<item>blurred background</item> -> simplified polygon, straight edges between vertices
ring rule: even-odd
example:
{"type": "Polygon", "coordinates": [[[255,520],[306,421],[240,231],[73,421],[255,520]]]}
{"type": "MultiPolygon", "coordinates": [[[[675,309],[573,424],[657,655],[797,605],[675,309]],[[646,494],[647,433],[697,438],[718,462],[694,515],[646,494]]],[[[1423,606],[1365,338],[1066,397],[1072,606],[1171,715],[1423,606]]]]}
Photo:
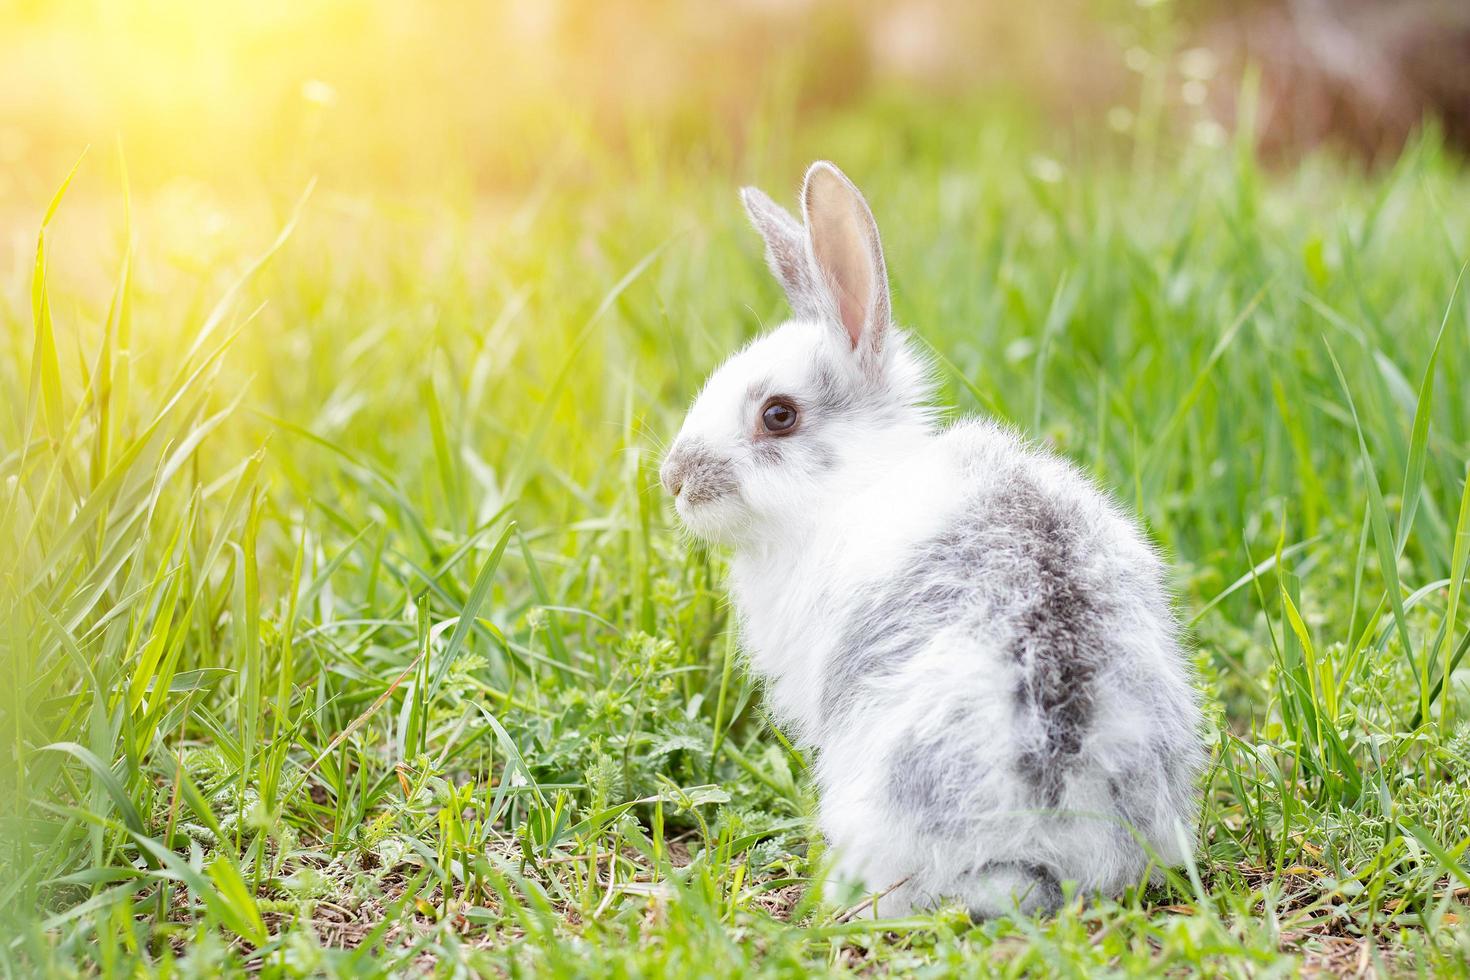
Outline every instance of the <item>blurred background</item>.
{"type": "MultiPolygon", "coordinates": [[[[658,175],[706,175],[712,189],[763,179],[781,196],[811,157],[849,150],[848,167],[911,159],[919,150],[956,162],[1016,152],[1045,180],[1066,165],[1131,169],[1140,179],[1243,139],[1266,165],[1283,168],[1322,150],[1352,166],[1382,167],[1424,126],[1461,153],[1470,143],[1470,7],[1461,0],[1194,0],[1057,0],[1028,4],[950,0],[735,0],[714,4],[670,0],[410,3],[402,0],[220,0],[12,0],[0,6],[0,278],[25,283],[44,206],[79,157],[88,156],[51,237],[61,283],[102,310],[125,238],[165,251],[164,262],[144,263],[140,288],[157,293],[239,266],[283,221],[308,184],[317,180],[316,221],[338,223],[324,239],[345,260],[364,227],[414,240],[454,222],[515,233],[550,205],[579,212],[594,239],[620,188],[644,186],[658,175]],[[124,214],[124,186],[139,206],[124,214]]],[[[688,211],[667,233],[703,219],[688,211]]]]}
{"type": "MultiPolygon", "coordinates": [[[[931,257],[894,266],[897,303],[905,320],[953,332],[963,366],[1000,414],[1018,414],[1003,400],[1041,380],[1029,363],[1048,295],[1073,260],[1056,248],[1094,237],[1101,256],[1121,254],[1114,223],[1156,264],[1177,230],[1163,188],[1213,223],[1223,214],[1288,251],[1316,284],[1337,279],[1374,224],[1342,210],[1354,195],[1371,201],[1408,146],[1439,176],[1459,172],[1470,134],[1470,5],[1460,0],[1194,0],[1054,0],[1027,4],[954,0],[736,0],[715,4],[668,0],[408,3],[403,0],[135,0],[15,0],[0,8],[0,320],[27,323],[37,230],[54,192],[83,157],[45,240],[62,363],[88,363],[98,350],[123,255],[140,312],[132,329],[139,364],[168,364],[179,341],[277,235],[312,188],[291,240],[230,316],[251,324],[226,367],[230,390],[249,385],[258,410],[400,462],[423,422],[392,399],[369,397],[364,358],[392,377],[410,349],[452,390],[465,362],[493,353],[536,402],[552,389],[574,327],[654,253],[667,253],[617,306],[632,330],[599,335],[581,359],[579,397],[590,418],[619,418],[627,372],[636,373],[639,405],[679,405],[752,322],[738,311],[764,299],[734,187],[754,181],[789,202],[806,163],[821,155],[839,160],[871,193],[892,251],[931,257]],[[991,288],[957,288],[990,266],[1006,288],[1037,293],[1027,301],[991,288]],[[1256,168],[1281,196],[1255,204],[1256,168]]],[[[1083,297],[1080,350],[1133,343],[1116,328],[1116,298],[1083,297]]],[[[590,472],[606,458],[606,441],[567,415],[557,451],[573,473],[590,472]]],[[[1217,257],[1258,283],[1283,268],[1280,259],[1217,257]]],[[[529,409],[507,389],[493,413],[507,435],[529,409]]],[[[6,337],[14,366],[29,360],[28,330],[6,337]]],[[[1199,330],[1238,310],[1219,298],[1199,330]]],[[[1212,268],[1197,250],[1178,273],[1212,268]]],[[[1382,271],[1415,260],[1389,248],[1382,271]]]]}
{"type": "Polygon", "coordinates": [[[120,142],[135,189],[199,180],[215,190],[297,189],[313,174],[339,189],[507,192],[533,187],[549,167],[575,171],[588,143],[617,147],[629,157],[669,150],[725,159],[770,137],[770,108],[810,119],[884,93],[919,94],[931,105],[978,98],[1059,133],[1156,125],[1155,111],[1213,141],[1237,125],[1243,91],[1255,94],[1248,123],[1267,156],[1293,156],[1327,142],[1373,162],[1392,155],[1414,128],[1430,117],[1462,148],[1470,138],[1470,7],[1460,0],[1193,0],[1057,0],[1028,4],[951,0],[737,0],[716,4],[669,0],[409,3],[402,0],[270,0],[198,3],[187,0],[13,0],[0,7],[0,207],[13,209],[50,193],[85,145],[107,150],[120,142]],[[638,145],[649,131],[665,135],[667,146],[638,145]]]}

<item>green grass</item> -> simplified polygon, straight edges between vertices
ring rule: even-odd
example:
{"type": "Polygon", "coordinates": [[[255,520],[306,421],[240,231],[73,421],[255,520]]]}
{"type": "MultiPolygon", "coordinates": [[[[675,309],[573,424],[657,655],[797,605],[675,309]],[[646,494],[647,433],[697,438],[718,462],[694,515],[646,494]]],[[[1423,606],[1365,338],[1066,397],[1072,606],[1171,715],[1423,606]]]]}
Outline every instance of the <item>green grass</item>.
{"type": "Polygon", "coordinates": [[[1470,176],[1429,134],[1371,177],[1322,157],[1269,174],[1238,148],[1071,145],[959,106],[921,108],[898,99],[862,105],[732,152],[685,152],[653,133],[618,151],[586,143],[526,192],[485,201],[347,198],[320,186],[304,201],[230,202],[160,191],[129,201],[108,153],[93,152],[41,235],[37,261],[0,291],[0,387],[13,393],[0,417],[0,820],[0,960],[11,973],[449,973],[742,975],[814,972],[1110,973],[1470,972],[1470,605],[1464,588],[1470,537],[1470,303],[1455,287],[1466,257],[1470,176]],[[847,897],[811,888],[824,862],[801,756],[768,721],[734,647],[719,554],[688,550],[654,481],[658,453],[708,369],[783,308],[733,191],[753,179],[784,198],[810,157],[831,155],[864,185],[884,229],[898,313],[939,356],[947,405],[1001,415],[1090,469],[1143,519],[1174,562],[1181,614],[1193,631],[1215,748],[1194,864],[1159,887],[1037,918],[972,924],[955,909],[879,924],[843,919],[847,897]]]}

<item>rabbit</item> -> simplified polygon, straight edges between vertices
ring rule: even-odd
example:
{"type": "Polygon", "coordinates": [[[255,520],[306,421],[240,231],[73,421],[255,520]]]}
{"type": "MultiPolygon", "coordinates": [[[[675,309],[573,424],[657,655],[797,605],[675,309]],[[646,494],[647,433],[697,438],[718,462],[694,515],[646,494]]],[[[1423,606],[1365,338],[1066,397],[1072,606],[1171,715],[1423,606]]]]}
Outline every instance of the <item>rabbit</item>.
{"type": "Polygon", "coordinates": [[[1067,882],[1080,895],[1113,895],[1188,857],[1204,757],[1201,711],[1161,562],[1136,523],[1074,466],[994,421],[972,417],[941,426],[933,401],[933,372],[891,317],[888,283],[877,225],[861,192],[834,164],[818,161],[805,174],[799,221],[755,187],[740,192],[794,316],[738,351],[707,379],[661,465],[660,479],[689,533],[730,550],[729,585],[743,649],[776,721],[808,752],[818,797],[817,822],[834,855],[832,876],[871,894],[869,914],[887,916],[959,901],[977,918],[1057,910],[1067,882]]]}

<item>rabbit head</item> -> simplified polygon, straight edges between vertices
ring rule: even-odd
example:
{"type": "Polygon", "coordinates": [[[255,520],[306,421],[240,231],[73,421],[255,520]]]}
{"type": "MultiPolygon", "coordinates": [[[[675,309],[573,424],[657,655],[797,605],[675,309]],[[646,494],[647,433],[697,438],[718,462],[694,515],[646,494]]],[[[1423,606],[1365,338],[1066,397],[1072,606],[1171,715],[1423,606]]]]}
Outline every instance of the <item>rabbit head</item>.
{"type": "Polygon", "coordinates": [[[808,170],[801,195],[802,223],[758,189],[746,187],[741,194],[751,220],[763,238],[769,267],[788,295],[793,317],[747,345],[714,372],[695,401],[661,469],[661,479],[685,525],[698,537],[734,545],[790,532],[850,486],[892,466],[930,430],[928,369],[891,319],[888,285],[877,226],[865,200],[854,184],[832,164],[819,161],[808,170]]]}

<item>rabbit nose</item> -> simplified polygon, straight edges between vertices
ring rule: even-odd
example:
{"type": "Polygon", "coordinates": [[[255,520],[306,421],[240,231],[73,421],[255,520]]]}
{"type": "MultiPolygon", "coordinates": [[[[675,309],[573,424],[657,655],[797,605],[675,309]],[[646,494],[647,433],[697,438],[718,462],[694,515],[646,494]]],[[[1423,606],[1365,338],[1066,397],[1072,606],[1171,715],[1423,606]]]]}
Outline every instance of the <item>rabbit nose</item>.
{"type": "Polygon", "coordinates": [[[690,505],[703,504],[738,492],[737,478],[729,459],[716,452],[699,439],[677,444],[661,466],[660,479],[665,489],[673,496],[690,505]]]}
{"type": "Polygon", "coordinates": [[[665,490],[672,496],[677,498],[682,490],[688,468],[683,454],[677,446],[666,458],[661,467],[660,474],[661,483],[665,490]]]}

